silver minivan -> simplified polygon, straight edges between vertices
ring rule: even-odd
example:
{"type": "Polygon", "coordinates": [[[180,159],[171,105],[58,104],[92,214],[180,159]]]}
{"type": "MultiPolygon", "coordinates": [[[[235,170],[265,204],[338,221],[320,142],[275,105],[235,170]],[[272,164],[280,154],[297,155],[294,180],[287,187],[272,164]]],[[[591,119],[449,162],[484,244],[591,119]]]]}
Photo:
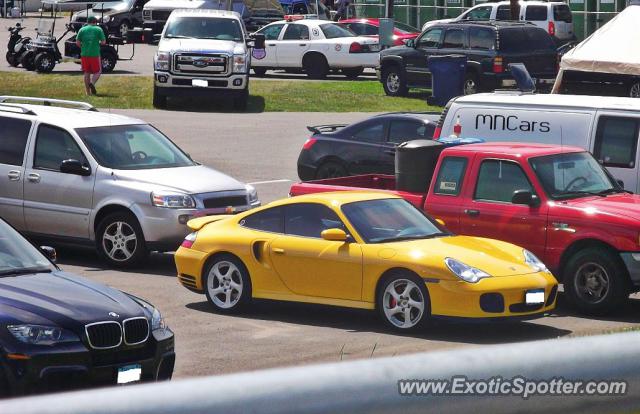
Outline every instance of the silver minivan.
{"type": "Polygon", "coordinates": [[[72,243],[94,243],[101,257],[112,266],[127,266],[142,262],[149,251],[174,251],[188,233],[186,222],[194,216],[240,212],[260,205],[255,189],[211,168],[199,164],[158,130],[143,121],[124,116],[98,112],[86,103],[32,98],[0,97],[0,216],[20,231],[33,238],[72,243]]]}

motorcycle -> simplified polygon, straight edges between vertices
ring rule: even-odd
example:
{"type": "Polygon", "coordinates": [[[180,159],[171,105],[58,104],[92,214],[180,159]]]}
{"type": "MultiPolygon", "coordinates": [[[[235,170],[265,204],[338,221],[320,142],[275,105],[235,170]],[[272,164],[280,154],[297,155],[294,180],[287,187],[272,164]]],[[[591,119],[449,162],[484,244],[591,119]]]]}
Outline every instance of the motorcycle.
{"type": "Polygon", "coordinates": [[[27,51],[26,45],[31,41],[31,37],[24,37],[19,33],[25,28],[19,24],[21,23],[15,23],[17,24],[13,27],[8,28],[10,35],[7,48],[6,57],[7,62],[13,67],[17,67],[21,61],[21,56],[27,51]]]}

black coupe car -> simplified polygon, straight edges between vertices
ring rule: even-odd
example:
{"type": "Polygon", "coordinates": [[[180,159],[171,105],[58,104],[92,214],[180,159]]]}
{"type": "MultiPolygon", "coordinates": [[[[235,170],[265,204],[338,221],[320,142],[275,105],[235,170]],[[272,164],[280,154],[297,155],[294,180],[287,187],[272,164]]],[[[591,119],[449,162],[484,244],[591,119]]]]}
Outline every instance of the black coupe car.
{"type": "Polygon", "coordinates": [[[303,181],[352,175],[372,173],[394,174],[395,149],[398,144],[406,141],[418,139],[431,139],[440,113],[398,113],[382,114],[350,125],[324,125],[307,127],[313,134],[304,144],[298,159],[298,176],[303,181]]]}
{"type": "Polygon", "coordinates": [[[172,376],[175,359],[173,332],[166,326],[159,310],[144,300],[83,278],[62,272],[42,251],[51,256],[56,253],[50,247],[39,251],[4,221],[0,219],[0,393],[2,397],[126,383],[167,380],[172,376]]]}

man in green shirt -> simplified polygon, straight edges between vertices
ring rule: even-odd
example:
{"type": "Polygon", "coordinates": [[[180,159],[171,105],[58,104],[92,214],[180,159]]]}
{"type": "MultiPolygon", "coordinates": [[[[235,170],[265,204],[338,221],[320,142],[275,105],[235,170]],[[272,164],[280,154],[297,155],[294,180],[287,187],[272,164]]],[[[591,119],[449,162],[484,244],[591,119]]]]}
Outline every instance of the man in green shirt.
{"type": "Polygon", "coordinates": [[[84,75],[85,88],[87,95],[96,94],[97,92],[95,86],[101,74],[101,69],[100,46],[106,43],[104,32],[97,24],[97,19],[94,15],[87,18],[88,24],[81,28],[78,32],[76,38],[76,43],[81,49],[81,64],[84,75]]]}

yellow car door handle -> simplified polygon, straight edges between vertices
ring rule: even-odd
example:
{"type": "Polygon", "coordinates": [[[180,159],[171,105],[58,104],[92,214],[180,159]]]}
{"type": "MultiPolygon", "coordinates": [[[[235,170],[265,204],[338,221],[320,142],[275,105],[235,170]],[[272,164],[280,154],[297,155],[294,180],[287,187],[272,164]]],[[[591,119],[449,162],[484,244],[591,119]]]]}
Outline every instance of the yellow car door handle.
{"type": "Polygon", "coordinates": [[[272,251],[277,254],[284,254],[285,252],[285,250],[281,248],[273,248],[272,251]]]}

